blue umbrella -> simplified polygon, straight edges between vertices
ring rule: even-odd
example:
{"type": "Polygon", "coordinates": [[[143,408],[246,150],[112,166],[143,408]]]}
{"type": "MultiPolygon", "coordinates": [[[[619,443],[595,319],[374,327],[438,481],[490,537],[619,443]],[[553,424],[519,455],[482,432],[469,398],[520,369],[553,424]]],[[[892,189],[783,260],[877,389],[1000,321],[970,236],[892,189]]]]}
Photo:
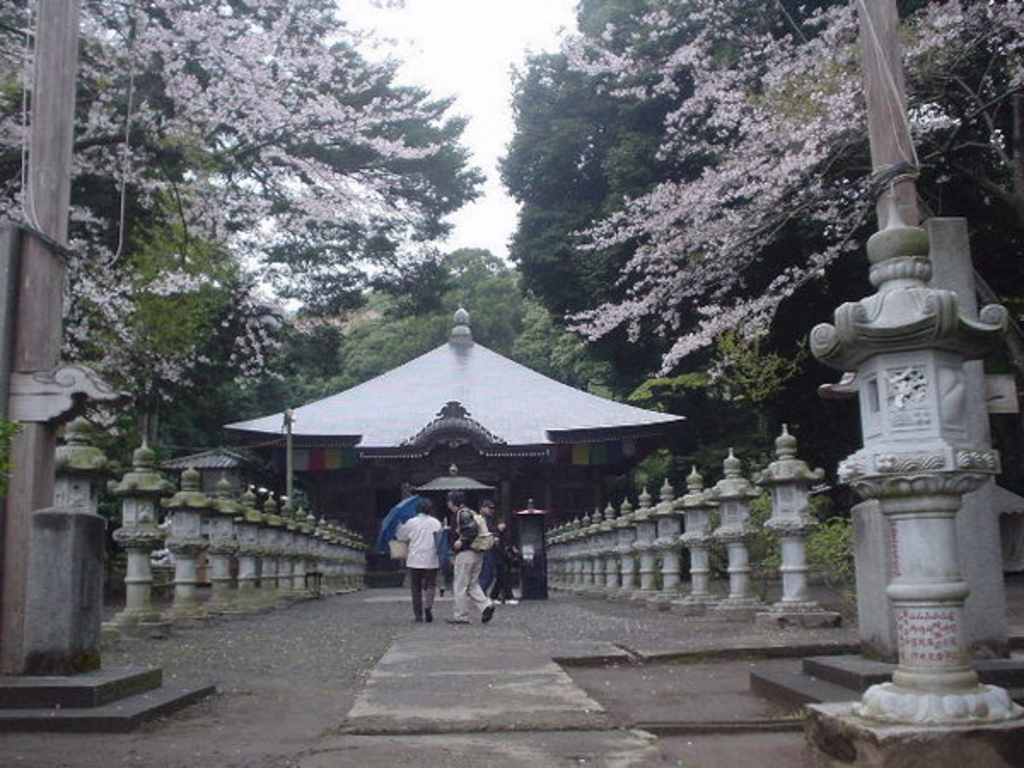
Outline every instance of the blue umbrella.
{"type": "Polygon", "coordinates": [[[381,528],[377,540],[377,550],[386,555],[390,554],[389,541],[395,538],[398,526],[402,523],[414,517],[417,513],[416,505],[421,497],[417,495],[413,495],[400,502],[392,508],[381,522],[381,528]]]}

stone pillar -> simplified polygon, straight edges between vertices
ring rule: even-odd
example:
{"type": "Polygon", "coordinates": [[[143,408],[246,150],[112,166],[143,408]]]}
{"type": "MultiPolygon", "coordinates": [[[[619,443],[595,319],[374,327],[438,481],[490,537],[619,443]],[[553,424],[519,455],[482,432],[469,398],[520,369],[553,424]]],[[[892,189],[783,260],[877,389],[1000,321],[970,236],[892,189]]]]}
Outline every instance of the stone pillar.
{"type": "Polygon", "coordinates": [[[605,563],[603,547],[603,514],[600,508],[595,508],[588,531],[588,547],[591,572],[589,590],[591,594],[603,594],[605,583],[605,563]]]}
{"type": "Polygon", "coordinates": [[[612,597],[617,592],[619,585],[619,579],[618,560],[616,551],[617,539],[617,533],[615,525],[616,511],[609,501],[604,511],[601,527],[601,549],[604,561],[604,589],[606,597],[612,597]]]}
{"type": "Polygon", "coordinates": [[[673,600],[679,597],[680,579],[680,522],[675,507],[674,489],[666,478],[660,491],[660,501],[655,509],[656,531],[655,547],[660,556],[661,566],[662,587],[660,593],[652,597],[648,602],[648,606],[657,610],[668,610],[673,600]]]}
{"type": "Polygon", "coordinates": [[[262,515],[256,507],[256,497],[250,488],[242,495],[238,515],[235,519],[238,545],[238,589],[236,601],[236,609],[242,611],[255,611],[261,607],[261,600],[257,588],[257,563],[261,553],[259,541],[259,529],[262,524],[262,515]]]}
{"type": "Polygon", "coordinates": [[[633,546],[635,539],[635,529],[633,508],[628,499],[624,499],[620,507],[620,514],[615,523],[617,541],[615,550],[619,560],[620,589],[616,596],[630,598],[632,594],[638,587],[635,564],[635,558],[633,546]]]}
{"type": "Polygon", "coordinates": [[[593,583],[593,563],[590,548],[590,533],[591,519],[589,515],[585,514],[580,520],[577,532],[577,549],[580,562],[580,579],[577,591],[582,595],[593,583]]]}
{"type": "Polygon", "coordinates": [[[878,293],[836,309],[834,325],[820,324],[811,333],[811,350],[824,364],[857,374],[844,380],[843,387],[859,394],[864,447],[840,464],[839,477],[865,497],[876,500],[889,528],[892,580],[886,590],[895,610],[899,662],[891,682],[871,687],[852,711],[866,720],[913,725],[952,725],[1002,722],[1024,716],[1002,688],[981,684],[968,662],[963,616],[967,585],[960,572],[956,520],[962,495],[977,488],[1000,469],[997,453],[970,438],[966,422],[968,393],[963,361],[978,357],[999,344],[1008,320],[1004,307],[986,306],[976,320],[963,315],[954,292],[927,287],[931,273],[928,236],[921,228],[904,224],[898,210],[891,210],[885,227],[867,241],[872,281],[878,293]]]}
{"type": "Polygon", "coordinates": [[[841,616],[837,613],[823,610],[808,594],[806,552],[805,542],[807,535],[817,527],[817,522],[810,511],[808,490],[811,483],[823,479],[824,473],[822,469],[811,470],[807,464],[797,458],[797,440],[788,433],[787,425],[783,425],[782,433],[776,440],[777,460],[771,463],[756,479],[758,484],[769,489],[772,496],[772,515],[765,525],[780,540],[781,560],[782,598],[767,611],[756,615],[755,622],[762,625],[788,626],[795,625],[810,628],[838,626],[841,616]]]}
{"type": "Polygon", "coordinates": [[[202,517],[210,511],[211,500],[200,489],[200,473],[193,468],[188,468],[181,474],[181,489],[169,499],[162,502],[170,517],[170,535],[166,544],[175,559],[173,603],[166,617],[176,622],[186,622],[203,618],[207,615],[199,601],[197,590],[197,558],[207,545],[202,535],[202,517]]]}
{"type": "Polygon", "coordinates": [[[239,547],[235,525],[235,518],[239,513],[240,507],[231,499],[232,487],[229,481],[222,477],[217,486],[217,496],[210,508],[208,553],[210,566],[211,598],[205,609],[213,614],[234,611],[237,596],[231,574],[231,562],[239,547]]]}
{"type": "Polygon", "coordinates": [[[284,523],[278,513],[277,505],[272,496],[268,496],[263,505],[263,524],[259,530],[259,539],[262,564],[263,568],[260,579],[261,599],[265,606],[275,607],[280,605],[280,599],[278,579],[278,571],[280,558],[279,533],[284,523]]]}
{"type": "Polygon", "coordinates": [[[639,498],[639,505],[633,517],[636,533],[633,549],[639,556],[639,574],[640,580],[639,589],[633,593],[632,598],[645,600],[655,591],[655,569],[656,557],[655,542],[657,525],[651,506],[651,498],[645,487],[639,498]]]}
{"type": "Polygon", "coordinates": [[[570,589],[576,590],[582,587],[583,579],[582,536],[580,532],[582,524],[581,519],[577,518],[572,521],[568,535],[570,566],[570,589]]]}
{"type": "Polygon", "coordinates": [[[710,573],[709,560],[710,548],[713,538],[711,527],[711,513],[716,504],[710,500],[708,492],[704,490],[702,477],[694,466],[687,480],[688,493],[680,500],[684,516],[685,531],[679,540],[688,548],[690,555],[690,591],[685,597],[672,603],[672,610],[687,615],[703,615],[709,607],[717,602],[710,590],[710,573]]]}
{"type": "Polygon", "coordinates": [[[98,479],[108,464],[102,451],[92,445],[89,422],[77,419],[66,426],[66,444],[56,449],[55,466],[54,507],[35,511],[30,520],[25,644],[26,654],[25,672],[29,675],[69,675],[99,669],[104,535],[105,521],[96,514],[98,479]]]}
{"type": "Polygon", "coordinates": [[[166,535],[157,527],[159,501],[173,491],[173,485],[155,470],[155,454],[145,443],[133,453],[133,470],[125,474],[120,482],[110,483],[109,490],[121,500],[121,527],[114,532],[113,539],[125,549],[127,556],[127,569],[125,581],[126,599],[125,609],[112,618],[112,625],[122,628],[145,627],[155,628],[163,624],[160,614],[152,606],[152,581],[151,552],[161,545],[166,535]]]}
{"type": "Polygon", "coordinates": [[[752,532],[749,521],[749,501],[760,493],[741,473],[741,463],[730,448],[729,455],[723,463],[725,476],[711,489],[712,498],[719,504],[721,521],[713,537],[725,545],[728,555],[729,595],[714,607],[715,618],[739,621],[750,619],[763,607],[763,603],[752,591],[749,574],[749,554],[746,542],[752,532]]]}

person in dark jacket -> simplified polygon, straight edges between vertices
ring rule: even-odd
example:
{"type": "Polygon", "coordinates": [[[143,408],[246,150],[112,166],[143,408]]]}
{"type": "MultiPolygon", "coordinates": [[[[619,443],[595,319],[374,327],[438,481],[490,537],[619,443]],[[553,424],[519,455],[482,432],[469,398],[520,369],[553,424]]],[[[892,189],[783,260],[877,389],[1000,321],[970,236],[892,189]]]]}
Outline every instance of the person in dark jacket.
{"type": "Polygon", "coordinates": [[[503,604],[515,605],[519,602],[514,598],[513,585],[513,571],[518,561],[519,550],[514,545],[505,519],[498,519],[495,532],[496,541],[491,551],[495,552],[495,577],[493,586],[489,594],[492,601],[498,601],[503,604]]]}
{"type": "Polygon", "coordinates": [[[454,609],[452,618],[448,619],[448,623],[461,624],[470,624],[470,606],[480,611],[481,623],[490,622],[495,609],[494,605],[480,587],[479,579],[483,557],[482,553],[471,548],[479,532],[474,513],[465,504],[464,494],[460,491],[450,491],[447,503],[453,516],[454,583],[453,587],[454,609]]]}

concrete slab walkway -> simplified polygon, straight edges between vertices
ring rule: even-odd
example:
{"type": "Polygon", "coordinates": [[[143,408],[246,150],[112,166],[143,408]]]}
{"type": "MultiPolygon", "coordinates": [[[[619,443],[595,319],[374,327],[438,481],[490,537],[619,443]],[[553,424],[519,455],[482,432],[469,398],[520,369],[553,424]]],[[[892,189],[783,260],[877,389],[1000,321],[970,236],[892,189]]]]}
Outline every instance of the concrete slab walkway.
{"type": "Polygon", "coordinates": [[[489,626],[419,626],[398,636],[372,672],[341,727],[344,732],[356,734],[474,732],[517,730],[588,730],[614,727],[610,715],[555,663],[545,645],[530,641],[524,633],[511,628],[491,634],[489,626]]]}

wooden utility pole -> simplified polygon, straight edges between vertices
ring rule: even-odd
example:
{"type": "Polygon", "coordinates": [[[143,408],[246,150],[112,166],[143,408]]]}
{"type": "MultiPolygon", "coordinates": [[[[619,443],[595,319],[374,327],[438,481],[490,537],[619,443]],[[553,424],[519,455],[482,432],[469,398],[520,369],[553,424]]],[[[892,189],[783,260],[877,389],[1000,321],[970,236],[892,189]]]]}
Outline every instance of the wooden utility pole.
{"type": "Polygon", "coordinates": [[[906,107],[905,86],[899,38],[900,21],[894,0],[858,0],[858,9],[872,167],[876,176],[891,177],[893,181],[877,200],[878,223],[880,228],[886,227],[891,210],[890,199],[895,196],[896,207],[904,224],[915,226],[921,221],[914,176],[897,171],[902,166],[910,166],[916,172],[917,160],[910,133],[906,107]]]}
{"type": "MultiPolygon", "coordinates": [[[[22,239],[21,264],[17,290],[12,369],[15,375],[45,373],[57,368],[62,337],[64,265],[59,249],[67,245],[80,0],[38,0],[26,199],[28,233],[22,239]]],[[[25,420],[11,447],[12,470],[4,514],[2,588],[0,608],[0,672],[17,674],[23,671],[29,524],[32,511],[53,505],[56,422],[49,420],[25,420]]],[[[7,413],[18,419],[17,410],[8,408],[7,413]]]]}

